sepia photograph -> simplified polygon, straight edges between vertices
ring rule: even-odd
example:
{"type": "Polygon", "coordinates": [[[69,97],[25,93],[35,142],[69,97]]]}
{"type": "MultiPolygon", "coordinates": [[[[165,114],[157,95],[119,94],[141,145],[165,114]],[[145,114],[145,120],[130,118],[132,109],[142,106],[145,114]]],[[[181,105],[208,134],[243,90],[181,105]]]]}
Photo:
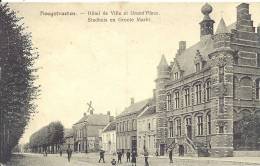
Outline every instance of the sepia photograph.
{"type": "Polygon", "coordinates": [[[0,166],[260,166],[260,2],[185,2],[143,3],[126,2],[80,3],[44,2],[32,3],[0,2],[0,166]]]}

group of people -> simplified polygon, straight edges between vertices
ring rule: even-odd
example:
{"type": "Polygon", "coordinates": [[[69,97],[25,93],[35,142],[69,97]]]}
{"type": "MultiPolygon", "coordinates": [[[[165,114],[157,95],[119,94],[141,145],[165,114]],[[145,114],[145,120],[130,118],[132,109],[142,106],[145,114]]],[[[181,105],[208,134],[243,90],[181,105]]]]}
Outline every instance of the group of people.
{"type": "MultiPolygon", "coordinates": [[[[136,160],[137,154],[135,150],[131,151],[133,152],[127,151],[126,154],[126,158],[127,160],[125,161],[130,162],[132,163],[132,166],[136,166],[136,160]]],[[[117,162],[114,157],[111,162],[112,166],[117,164],[121,164],[122,162],[122,157],[124,157],[124,151],[119,151],[116,153],[117,157],[117,162]]],[[[100,161],[104,161],[102,162],[105,163],[104,155],[105,151],[101,150],[100,153],[100,157],[99,162],[100,164],[100,161]]],[[[148,161],[148,153],[147,151],[146,163],[147,163],[146,166],[149,166],[148,161]]]]}

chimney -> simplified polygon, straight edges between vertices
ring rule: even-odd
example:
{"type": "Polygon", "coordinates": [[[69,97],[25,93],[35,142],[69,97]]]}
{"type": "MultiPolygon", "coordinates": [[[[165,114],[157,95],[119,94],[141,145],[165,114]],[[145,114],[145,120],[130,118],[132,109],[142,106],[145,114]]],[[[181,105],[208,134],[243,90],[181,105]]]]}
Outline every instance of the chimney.
{"type": "Polygon", "coordinates": [[[134,104],[134,98],[131,98],[131,105],[134,104]]]}
{"type": "Polygon", "coordinates": [[[110,111],[107,111],[107,115],[111,116],[110,115],[110,111]]]}
{"type": "Polygon", "coordinates": [[[93,110],[91,108],[90,113],[90,115],[93,115],[93,110]]]}
{"type": "Polygon", "coordinates": [[[178,53],[176,54],[180,55],[186,48],[186,41],[179,41],[179,46],[178,53]]]}
{"type": "Polygon", "coordinates": [[[86,113],[84,112],[83,116],[86,117],[86,113]]]}

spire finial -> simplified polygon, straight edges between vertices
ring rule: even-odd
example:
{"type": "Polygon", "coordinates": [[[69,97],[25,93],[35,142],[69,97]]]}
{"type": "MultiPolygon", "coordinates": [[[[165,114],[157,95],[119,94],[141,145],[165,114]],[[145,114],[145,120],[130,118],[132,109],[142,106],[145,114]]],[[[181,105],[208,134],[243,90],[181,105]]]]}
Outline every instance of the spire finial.
{"type": "Polygon", "coordinates": [[[225,22],[223,18],[222,17],[218,25],[216,32],[216,34],[225,33],[229,33],[229,32],[226,26],[225,22]]]}

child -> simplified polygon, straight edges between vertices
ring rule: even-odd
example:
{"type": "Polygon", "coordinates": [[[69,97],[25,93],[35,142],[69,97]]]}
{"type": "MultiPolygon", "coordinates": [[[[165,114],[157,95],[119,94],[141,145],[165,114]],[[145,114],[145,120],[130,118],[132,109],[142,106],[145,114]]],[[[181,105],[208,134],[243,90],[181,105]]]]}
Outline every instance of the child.
{"type": "Polygon", "coordinates": [[[116,164],[116,160],[113,158],[111,162],[112,166],[115,166],[116,164]]]}

